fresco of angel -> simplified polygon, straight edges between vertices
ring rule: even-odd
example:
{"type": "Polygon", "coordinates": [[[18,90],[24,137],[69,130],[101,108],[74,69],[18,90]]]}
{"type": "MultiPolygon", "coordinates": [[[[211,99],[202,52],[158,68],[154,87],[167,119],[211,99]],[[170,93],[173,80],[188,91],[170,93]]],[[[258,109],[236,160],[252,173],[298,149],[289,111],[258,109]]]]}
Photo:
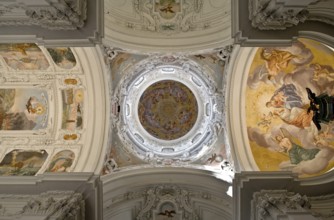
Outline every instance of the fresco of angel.
{"type": "Polygon", "coordinates": [[[290,47],[268,48],[259,48],[255,56],[248,76],[246,92],[246,119],[249,143],[255,160],[260,170],[290,170],[304,176],[311,175],[318,175],[329,170],[334,167],[334,140],[333,136],[334,126],[334,66],[334,51],[321,43],[307,39],[299,39],[290,47]]]}

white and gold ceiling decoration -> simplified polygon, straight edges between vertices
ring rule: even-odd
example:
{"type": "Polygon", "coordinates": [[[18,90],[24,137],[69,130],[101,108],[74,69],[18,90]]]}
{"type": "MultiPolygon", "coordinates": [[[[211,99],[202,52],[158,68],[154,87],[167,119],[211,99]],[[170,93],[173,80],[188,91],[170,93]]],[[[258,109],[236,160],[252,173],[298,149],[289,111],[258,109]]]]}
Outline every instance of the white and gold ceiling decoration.
{"type": "Polygon", "coordinates": [[[56,172],[85,171],[94,172],[102,163],[99,158],[103,147],[104,129],[109,124],[104,124],[105,110],[105,104],[103,80],[103,72],[100,55],[96,48],[47,48],[30,43],[22,44],[0,44],[0,51],[0,149],[0,175],[33,175],[45,172],[56,172]],[[90,146],[96,146],[93,150],[90,146]]]}
{"type": "Polygon", "coordinates": [[[110,150],[103,173],[108,173],[135,166],[203,166],[207,165],[213,169],[221,170],[220,164],[228,158],[226,151],[226,139],[223,131],[225,126],[224,95],[224,69],[225,63],[217,52],[206,54],[185,56],[181,55],[155,56],[137,55],[119,51],[113,54],[113,59],[110,63],[112,96],[111,101],[112,124],[110,150]]]}
{"type": "MultiPolygon", "coordinates": [[[[45,172],[55,172],[84,171],[108,174],[116,171],[143,167],[170,166],[177,167],[184,166],[221,171],[229,161],[235,165],[237,170],[261,170],[266,171],[291,170],[305,177],[319,175],[333,168],[332,126],[331,109],[326,116],[322,107],[316,112],[317,104],[312,105],[308,96],[331,101],[333,96],[332,87],[332,49],[320,43],[301,38],[292,47],[272,48],[235,48],[230,58],[227,51],[190,55],[156,55],[134,54],[120,50],[108,51],[109,57],[102,53],[101,48],[47,48],[33,44],[0,44],[0,51],[0,108],[0,171],[2,175],[34,175],[45,172]],[[290,101],[291,96],[304,105],[292,106],[306,112],[310,108],[313,113],[312,117],[307,117],[300,123],[290,121],[277,110],[293,111],[283,102],[290,101]],[[280,150],[287,146],[279,143],[283,140],[296,148],[309,151],[309,158],[292,164],[293,157],[289,150],[280,150]],[[291,93],[281,94],[290,98],[280,99],[276,103],[266,104],[274,99],[273,95],[283,87],[291,93]],[[317,161],[323,159],[307,170],[303,165],[317,161]],[[101,61],[109,61],[107,66],[101,61]],[[230,59],[230,65],[225,64],[230,59]]],[[[323,106],[330,108],[327,102],[323,106]]]]}
{"type": "Polygon", "coordinates": [[[210,50],[228,45],[232,43],[231,34],[231,3],[227,0],[166,0],[127,0],[121,1],[115,0],[105,1],[105,33],[104,44],[134,51],[153,51],[158,52],[210,50]]]}

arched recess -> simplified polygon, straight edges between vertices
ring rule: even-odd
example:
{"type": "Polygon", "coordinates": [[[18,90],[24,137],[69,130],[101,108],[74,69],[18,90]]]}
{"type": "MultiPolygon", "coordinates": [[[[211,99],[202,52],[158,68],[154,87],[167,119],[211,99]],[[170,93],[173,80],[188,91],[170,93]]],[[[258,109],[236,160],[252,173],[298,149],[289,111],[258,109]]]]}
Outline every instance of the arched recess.
{"type": "Polygon", "coordinates": [[[213,172],[196,169],[186,168],[168,168],[145,168],[122,171],[108,175],[102,177],[103,187],[103,199],[104,219],[153,219],[163,219],[164,214],[173,216],[184,219],[232,219],[232,198],[226,194],[231,184],[224,181],[214,176],[213,172]]]}
{"type": "Polygon", "coordinates": [[[1,115],[0,140],[1,144],[0,155],[0,175],[34,175],[46,172],[91,172],[100,173],[107,143],[107,134],[109,123],[107,114],[108,110],[108,81],[100,47],[70,48],[48,48],[29,43],[23,44],[1,44],[0,51],[0,69],[1,115]]]}
{"type": "Polygon", "coordinates": [[[181,52],[207,51],[211,49],[222,47],[232,43],[231,34],[231,5],[230,1],[222,0],[212,0],[206,1],[202,0],[180,1],[157,1],[153,2],[145,0],[127,1],[119,2],[114,0],[104,2],[106,12],[104,17],[105,23],[105,37],[103,41],[104,44],[112,47],[125,49],[129,51],[142,52],[154,52],[158,53],[165,52],[181,52]]]}
{"type": "Polygon", "coordinates": [[[332,140],[333,110],[331,109],[333,97],[333,82],[332,78],[334,53],[332,48],[311,39],[299,38],[289,47],[239,48],[231,64],[231,74],[229,80],[229,90],[228,101],[230,105],[229,114],[229,127],[235,159],[239,164],[239,171],[291,171],[298,174],[300,178],[309,178],[323,174],[333,168],[333,144],[332,140]]]}

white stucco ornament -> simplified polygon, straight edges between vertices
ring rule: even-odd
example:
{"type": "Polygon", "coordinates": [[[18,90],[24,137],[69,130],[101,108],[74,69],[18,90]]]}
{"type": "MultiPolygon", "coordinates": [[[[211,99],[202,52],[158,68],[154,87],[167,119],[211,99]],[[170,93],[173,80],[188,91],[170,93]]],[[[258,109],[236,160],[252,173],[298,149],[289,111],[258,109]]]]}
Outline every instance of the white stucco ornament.
{"type": "Polygon", "coordinates": [[[222,122],[221,105],[215,84],[206,73],[205,67],[199,65],[192,60],[185,57],[179,57],[172,56],[168,57],[153,57],[142,61],[127,70],[126,74],[116,91],[120,107],[120,115],[117,123],[118,133],[122,141],[129,151],[134,153],[140,158],[148,162],[154,161],[158,163],[163,163],[188,162],[196,160],[205,154],[215,142],[220,131],[222,122]],[[150,86],[158,82],[172,82],[174,81],[178,82],[189,88],[197,101],[197,117],[191,129],[184,135],[176,139],[160,138],[147,131],[142,124],[138,115],[138,110],[141,96],[150,86]]]}

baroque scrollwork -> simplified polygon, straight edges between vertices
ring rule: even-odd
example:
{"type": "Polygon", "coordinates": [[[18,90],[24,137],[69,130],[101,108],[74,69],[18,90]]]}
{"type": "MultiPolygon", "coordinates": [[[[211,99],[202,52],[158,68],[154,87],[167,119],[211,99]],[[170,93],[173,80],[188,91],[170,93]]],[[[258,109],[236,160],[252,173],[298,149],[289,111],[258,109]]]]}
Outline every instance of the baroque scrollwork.
{"type": "Polygon", "coordinates": [[[87,8],[87,4],[86,0],[62,0],[51,4],[47,6],[39,6],[35,4],[30,4],[20,0],[16,0],[14,1],[0,6],[0,25],[37,25],[47,29],[56,30],[74,30],[83,27],[85,23],[86,17],[87,8]],[[14,9],[18,9],[14,12],[14,9]],[[15,17],[12,13],[14,13],[15,17]]]}
{"type": "Polygon", "coordinates": [[[210,146],[214,144],[222,129],[223,112],[223,101],[217,87],[209,75],[207,70],[205,70],[196,63],[184,56],[162,57],[156,56],[145,60],[129,68],[116,89],[115,96],[120,98],[113,101],[114,111],[113,115],[120,139],[127,148],[129,152],[133,152],[140,158],[148,162],[155,162],[165,164],[188,162],[197,158],[203,151],[205,146],[210,146]],[[192,129],[186,134],[180,138],[170,141],[165,141],[161,139],[155,138],[147,132],[140,121],[140,114],[138,113],[139,99],[143,93],[152,83],[162,81],[167,79],[182,82],[190,89],[197,99],[198,107],[199,116],[192,129]],[[118,113],[118,106],[120,106],[120,110],[118,113]],[[119,112],[119,121],[117,116],[119,112]]]}
{"type": "Polygon", "coordinates": [[[307,213],[310,211],[311,205],[307,196],[303,195],[303,196],[298,193],[290,192],[283,190],[262,190],[259,192],[254,193],[252,203],[251,201],[252,209],[254,212],[251,219],[271,219],[278,215],[283,215],[289,212],[299,212],[299,213],[303,212],[307,213]]]}
{"type": "Polygon", "coordinates": [[[79,219],[77,220],[85,219],[85,203],[83,198],[80,193],[76,193],[72,191],[48,191],[50,192],[43,193],[39,195],[0,195],[1,206],[0,207],[0,216],[9,216],[19,218],[22,216],[39,216],[39,218],[43,216],[48,219],[62,220],[79,219]],[[20,209],[18,206],[15,212],[11,211],[10,212],[13,200],[19,203],[17,204],[22,204],[20,209]]]}
{"type": "MultiPolygon", "coordinates": [[[[154,32],[155,31],[169,34],[173,34],[181,32],[186,32],[198,29],[202,29],[207,28],[210,24],[200,24],[197,19],[197,14],[202,10],[203,4],[203,0],[194,0],[190,1],[180,0],[176,0],[175,2],[171,2],[168,4],[162,2],[164,1],[157,1],[153,2],[145,0],[134,0],[133,6],[135,10],[141,17],[144,22],[142,29],[154,32]]],[[[129,23],[128,26],[130,28],[133,26],[129,23]]]]}
{"type": "Polygon", "coordinates": [[[190,194],[187,190],[179,188],[178,186],[172,185],[160,185],[148,189],[145,194],[145,203],[142,209],[137,215],[136,220],[147,220],[152,219],[153,216],[164,215],[170,217],[179,216],[183,219],[192,220],[198,220],[199,218],[196,212],[194,207],[192,207],[191,202],[190,194]]]}
{"type": "Polygon", "coordinates": [[[297,7],[289,7],[284,5],[284,1],[283,3],[276,0],[267,0],[263,1],[255,0],[249,0],[249,18],[252,22],[252,26],[261,30],[283,30],[289,27],[294,26],[306,20],[308,16],[307,4],[303,6],[297,7]]]}
{"type": "Polygon", "coordinates": [[[226,66],[229,62],[230,57],[233,50],[234,45],[229,45],[220,49],[219,50],[217,54],[217,55],[221,60],[226,69],[226,66]]]}
{"type": "Polygon", "coordinates": [[[122,51],[121,49],[117,48],[110,47],[106,46],[102,46],[104,52],[105,62],[108,65],[110,65],[113,59],[118,55],[120,51],[122,51]]]}

